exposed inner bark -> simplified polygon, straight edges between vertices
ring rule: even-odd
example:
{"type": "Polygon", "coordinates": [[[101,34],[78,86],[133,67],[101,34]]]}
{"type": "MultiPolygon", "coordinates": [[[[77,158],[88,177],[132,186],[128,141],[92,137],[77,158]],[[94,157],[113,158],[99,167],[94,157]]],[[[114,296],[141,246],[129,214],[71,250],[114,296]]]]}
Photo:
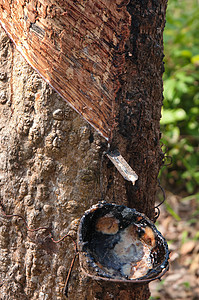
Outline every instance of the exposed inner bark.
{"type": "MultiPolygon", "coordinates": [[[[0,122],[1,137],[0,141],[1,199],[7,213],[20,213],[25,217],[30,227],[49,226],[56,240],[68,232],[75,238],[79,219],[90,206],[100,200],[100,169],[101,155],[107,144],[99,135],[50,88],[24,60],[12,45],[4,31],[0,31],[0,47],[1,59],[0,72],[1,100],[0,111],[1,115],[0,122]]],[[[143,1],[116,1],[118,5],[122,5],[131,16],[130,36],[125,47],[125,59],[122,73],[119,78],[121,87],[117,93],[116,102],[118,127],[114,134],[112,148],[117,147],[139,176],[139,181],[134,185],[125,181],[108,160],[104,159],[102,172],[104,180],[103,185],[107,201],[131,206],[153,218],[155,195],[157,187],[157,177],[162,161],[162,154],[159,143],[160,134],[159,127],[162,101],[163,45],[162,37],[165,17],[166,1],[143,1]]],[[[15,218],[9,219],[0,217],[0,294],[2,299],[63,299],[62,290],[73,253],[73,244],[67,239],[56,245],[49,240],[49,231],[41,231],[34,233],[27,232],[22,221],[15,218]]],[[[131,299],[142,300],[150,298],[147,285],[134,286],[92,281],[81,274],[77,259],[69,287],[69,299],[131,299]]]]}
{"type": "Polygon", "coordinates": [[[123,65],[125,57],[124,52],[125,43],[129,37],[130,15],[126,9],[126,5],[121,4],[114,1],[99,0],[76,1],[70,0],[64,1],[56,0],[40,1],[31,0],[29,1],[3,1],[0,7],[0,22],[14,42],[19,50],[27,60],[64,99],[107,139],[111,139],[111,131],[114,126],[115,110],[115,97],[120,85],[118,78],[123,71],[123,65]]]}

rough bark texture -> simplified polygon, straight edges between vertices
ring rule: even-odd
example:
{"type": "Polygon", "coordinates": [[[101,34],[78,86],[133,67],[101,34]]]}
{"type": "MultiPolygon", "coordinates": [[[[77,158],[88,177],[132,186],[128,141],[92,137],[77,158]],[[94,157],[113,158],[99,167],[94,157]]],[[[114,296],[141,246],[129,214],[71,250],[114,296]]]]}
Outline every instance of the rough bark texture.
{"type": "MultiPolygon", "coordinates": [[[[87,208],[101,199],[99,183],[101,154],[106,147],[105,141],[47,85],[24,60],[16,50],[3,30],[0,31],[0,83],[1,87],[0,96],[0,123],[1,137],[0,142],[1,200],[7,213],[20,213],[25,217],[30,227],[48,226],[57,240],[68,232],[75,238],[79,219],[87,208]]],[[[154,214],[154,204],[157,185],[157,177],[162,161],[162,154],[159,143],[160,134],[159,127],[162,101],[163,45],[162,36],[164,25],[166,1],[131,1],[126,8],[131,16],[130,35],[125,47],[124,71],[120,78],[120,89],[117,94],[116,103],[120,109],[117,118],[118,126],[112,146],[117,146],[139,176],[139,180],[135,186],[125,181],[108,160],[104,160],[103,166],[104,188],[107,201],[127,205],[147,214],[152,219],[154,214]]],[[[44,230],[33,233],[27,231],[22,221],[16,218],[8,219],[0,217],[0,295],[1,299],[63,299],[62,290],[73,253],[73,244],[67,239],[56,245],[49,240],[49,232],[44,230]]],[[[135,286],[96,282],[84,277],[79,269],[78,259],[69,286],[69,299],[131,299],[142,300],[150,298],[147,285],[135,286]]]]}

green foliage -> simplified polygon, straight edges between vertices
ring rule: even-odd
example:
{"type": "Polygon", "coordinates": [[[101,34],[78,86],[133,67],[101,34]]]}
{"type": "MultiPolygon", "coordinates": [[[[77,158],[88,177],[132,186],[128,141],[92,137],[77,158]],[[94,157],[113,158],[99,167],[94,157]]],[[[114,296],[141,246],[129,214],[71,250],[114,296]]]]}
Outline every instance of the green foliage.
{"type": "Polygon", "coordinates": [[[176,221],[180,221],[182,219],[180,217],[172,208],[167,202],[165,202],[165,206],[167,210],[170,214],[170,215],[174,216],[173,217],[176,221]]]}
{"type": "Polygon", "coordinates": [[[180,186],[182,191],[186,189],[189,194],[194,193],[199,185],[199,156],[198,152],[199,132],[199,128],[198,124],[199,118],[199,40],[198,36],[199,30],[199,5],[197,0],[168,0],[167,19],[164,35],[165,57],[164,91],[164,107],[162,112],[161,129],[163,133],[163,143],[168,146],[168,155],[172,156],[173,160],[172,166],[168,167],[168,175],[164,169],[162,175],[166,175],[168,183],[172,186],[180,186]]]}
{"type": "Polygon", "coordinates": [[[183,282],[183,286],[184,285],[186,289],[190,289],[191,287],[189,282],[183,282]]]}

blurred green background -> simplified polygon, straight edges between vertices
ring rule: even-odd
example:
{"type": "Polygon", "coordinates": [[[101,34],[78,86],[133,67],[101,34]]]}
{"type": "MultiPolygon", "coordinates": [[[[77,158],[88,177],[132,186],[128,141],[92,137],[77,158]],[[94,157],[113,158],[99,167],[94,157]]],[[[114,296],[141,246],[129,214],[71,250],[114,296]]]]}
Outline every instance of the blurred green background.
{"type": "MultiPolygon", "coordinates": [[[[161,212],[157,222],[158,228],[167,240],[169,245],[170,253],[170,269],[159,284],[157,281],[150,284],[151,295],[150,299],[171,300],[197,300],[199,293],[198,281],[199,275],[199,174],[199,0],[168,0],[168,5],[164,35],[165,71],[163,79],[164,83],[164,100],[162,113],[161,126],[163,150],[166,154],[172,158],[172,164],[170,159],[165,157],[165,164],[169,164],[161,169],[159,180],[166,191],[166,200],[160,208],[161,212]]],[[[158,195],[159,200],[163,200],[161,190],[158,195]]]]}
{"type": "MultiPolygon", "coordinates": [[[[163,167],[160,173],[160,179],[166,189],[183,196],[194,195],[199,200],[199,127],[198,123],[199,119],[199,0],[169,0],[167,10],[166,25],[164,33],[165,72],[163,77],[164,83],[164,106],[162,111],[161,128],[162,135],[163,151],[167,151],[167,155],[172,156],[172,164],[168,166],[163,167]]],[[[170,163],[167,158],[165,163],[170,163]]]]}

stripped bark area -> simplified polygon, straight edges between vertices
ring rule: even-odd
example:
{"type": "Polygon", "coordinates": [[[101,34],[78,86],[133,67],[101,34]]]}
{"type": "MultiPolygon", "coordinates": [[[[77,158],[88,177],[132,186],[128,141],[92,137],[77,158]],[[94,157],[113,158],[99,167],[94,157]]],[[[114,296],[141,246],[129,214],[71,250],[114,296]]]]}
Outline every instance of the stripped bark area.
{"type": "Polygon", "coordinates": [[[111,139],[111,133],[115,125],[114,122],[116,114],[115,101],[116,94],[120,86],[119,77],[124,71],[123,69],[125,56],[125,51],[124,46],[129,37],[130,15],[121,1],[98,0],[76,1],[70,0],[66,1],[54,0],[47,1],[37,0],[31,0],[0,1],[0,22],[16,45],[18,49],[35,70],[79,113],[107,139],[111,139]]]}

